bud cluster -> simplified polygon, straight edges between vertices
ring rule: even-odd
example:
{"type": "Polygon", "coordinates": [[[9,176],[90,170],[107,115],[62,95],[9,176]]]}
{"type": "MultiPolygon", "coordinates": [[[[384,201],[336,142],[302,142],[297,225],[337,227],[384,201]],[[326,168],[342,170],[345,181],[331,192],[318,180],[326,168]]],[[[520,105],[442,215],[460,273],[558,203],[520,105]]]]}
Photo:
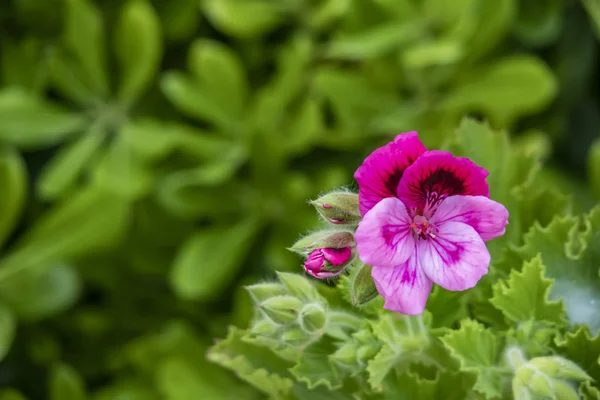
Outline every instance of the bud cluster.
{"type": "Polygon", "coordinates": [[[305,236],[295,243],[289,250],[296,252],[305,258],[303,266],[306,273],[318,279],[332,278],[340,275],[351,268],[357,268],[356,273],[352,275],[351,292],[352,303],[356,306],[362,305],[377,297],[378,293],[370,273],[372,267],[357,262],[356,243],[354,237],[354,231],[361,218],[359,207],[359,200],[357,194],[341,191],[335,191],[324,195],[311,202],[321,217],[330,225],[326,228],[305,236]]]}
{"type": "Polygon", "coordinates": [[[512,347],[507,350],[506,355],[509,364],[515,371],[515,375],[512,382],[513,395],[515,399],[550,398],[548,399],[578,399],[579,397],[575,388],[569,381],[584,381],[592,378],[581,368],[576,364],[569,360],[559,356],[552,356],[536,357],[529,360],[526,360],[521,350],[516,347],[512,347]]]}

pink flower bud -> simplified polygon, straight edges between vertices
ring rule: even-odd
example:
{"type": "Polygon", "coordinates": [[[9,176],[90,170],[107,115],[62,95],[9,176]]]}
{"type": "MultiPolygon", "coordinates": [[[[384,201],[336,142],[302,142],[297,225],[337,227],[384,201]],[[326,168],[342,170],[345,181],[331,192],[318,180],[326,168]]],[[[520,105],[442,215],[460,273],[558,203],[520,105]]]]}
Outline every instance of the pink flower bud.
{"type": "Polygon", "coordinates": [[[352,257],[352,247],[345,247],[343,248],[320,248],[312,251],[304,263],[304,268],[307,273],[319,279],[329,278],[341,274],[345,267],[352,257]]]}

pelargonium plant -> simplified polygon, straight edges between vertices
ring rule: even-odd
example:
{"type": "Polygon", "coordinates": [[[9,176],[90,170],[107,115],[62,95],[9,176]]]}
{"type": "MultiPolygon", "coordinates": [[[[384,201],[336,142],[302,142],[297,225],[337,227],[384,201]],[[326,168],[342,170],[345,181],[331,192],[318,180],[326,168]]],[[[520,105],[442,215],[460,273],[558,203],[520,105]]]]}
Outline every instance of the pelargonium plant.
{"type": "Polygon", "coordinates": [[[600,228],[600,209],[596,208],[581,218],[573,217],[564,197],[542,188],[538,161],[530,151],[508,143],[505,133],[494,133],[486,126],[466,119],[449,148],[458,152],[426,149],[416,132],[403,133],[370,154],[354,173],[359,193],[343,189],[332,191],[311,202],[327,226],[300,239],[289,249],[304,256],[303,273],[278,273],[279,282],[256,283],[247,288],[257,309],[249,329],[231,328],[228,337],[210,349],[209,359],[225,367],[273,399],[600,399],[600,336],[593,333],[600,328],[600,308],[593,305],[600,292],[599,255],[592,249],[600,239],[593,228],[600,228]],[[483,159],[472,151],[481,140],[498,143],[496,160],[483,159]]]}

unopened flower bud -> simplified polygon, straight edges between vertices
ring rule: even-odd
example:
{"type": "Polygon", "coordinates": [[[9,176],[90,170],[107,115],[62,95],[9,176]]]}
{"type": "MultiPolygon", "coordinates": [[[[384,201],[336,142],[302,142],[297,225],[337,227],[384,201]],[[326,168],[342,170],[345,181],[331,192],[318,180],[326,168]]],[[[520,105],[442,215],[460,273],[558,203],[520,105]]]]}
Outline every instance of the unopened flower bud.
{"type": "Polygon", "coordinates": [[[372,267],[362,263],[354,268],[359,268],[359,271],[355,274],[350,286],[350,292],[352,304],[355,306],[360,306],[365,304],[376,298],[379,294],[378,292],[371,274],[372,267]]]}
{"type": "Polygon", "coordinates": [[[270,298],[287,294],[285,286],[281,284],[277,283],[260,283],[244,287],[250,294],[252,298],[256,303],[260,303],[270,298]]]}
{"type": "Polygon", "coordinates": [[[315,232],[300,239],[288,250],[290,250],[303,255],[308,254],[316,249],[323,248],[336,248],[355,247],[356,243],[352,231],[339,231],[325,230],[323,231],[315,232]]]}
{"type": "Polygon", "coordinates": [[[299,322],[302,329],[308,333],[314,334],[323,330],[327,322],[327,317],[324,310],[322,306],[316,303],[308,304],[302,309],[300,315],[299,322]]]}
{"type": "MultiPolygon", "coordinates": [[[[521,382],[518,386],[513,382],[513,388],[517,386],[527,389],[525,390],[521,389],[521,398],[528,398],[522,396],[526,393],[536,396],[544,396],[548,398],[552,398],[553,392],[553,384],[550,377],[549,377],[526,364],[517,369],[514,379],[521,382]]],[[[514,397],[517,397],[516,393],[514,397]]]]}
{"type": "Polygon", "coordinates": [[[332,192],[321,197],[311,202],[316,208],[320,215],[329,222],[335,224],[357,224],[361,219],[359,208],[358,194],[343,192],[332,192]]]}
{"type": "Polygon", "coordinates": [[[303,305],[301,301],[295,297],[287,295],[272,297],[262,302],[260,305],[261,310],[274,322],[280,324],[285,324],[296,321],[298,312],[303,305]]]}
{"type": "Polygon", "coordinates": [[[282,336],[282,339],[285,343],[296,346],[305,344],[311,340],[311,336],[299,328],[292,328],[284,333],[282,336]]]}
{"type": "Polygon", "coordinates": [[[341,364],[346,365],[352,366],[352,365],[356,364],[357,359],[356,355],[357,351],[357,343],[347,342],[334,353],[331,358],[341,364]]]}
{"type": "Polygon", "coordinates": [[[305,301],[319,301],[321,298],[317,290],[311,282],[304,276],[296,273],[276,272],[279,279],[283,284],[291,295],[295,296],[305,301]]]}
{"type": "Polygon", "coordinates": [[[581,368],[576,364],[569,360],[558,356],[546,356],[544,357],[538,357],[531,359],[528,363],[547,375],[553,378],[566,379],[570,379],[580,381],[588,380],[592,378],[581,368]]]}
{"type": "Polygon", "coordinates": [[[317,249],[311,252],[304,264],[304,268],[307,273],[317,278],[322,279],[333,277],[342,273],[346,265],[348,264],[352,257],[352,250],[349,246],[345,248],[338,249],[332,248],[325,248],[317,249]]]}

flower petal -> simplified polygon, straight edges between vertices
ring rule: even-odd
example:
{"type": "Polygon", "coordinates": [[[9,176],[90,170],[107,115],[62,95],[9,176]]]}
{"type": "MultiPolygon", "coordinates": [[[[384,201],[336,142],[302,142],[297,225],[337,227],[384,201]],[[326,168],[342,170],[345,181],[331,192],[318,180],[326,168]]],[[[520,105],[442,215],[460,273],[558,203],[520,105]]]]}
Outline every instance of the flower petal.
{"type": "Polygon", "coordinates": [[[362,165],[355,172],[354,176],[359,185],[360,212],[363,217],[369,210],[382,199],[390,197],[396,197],[397,187],[404,171],[409,166],[422,154],[426,151],[426,147],[419,140],[417,132],[400,133],[394,141],[373,151],[364,161],[362,165]]]}
{"type": "Polygon", "coordinates": [[[372,268],[372,274],[377,290],[381,294],[385,301],[384,308],[388,310],[399,312],[410,315],[419,315],[424,311],[428,297],[432,289],[432,282],[418,266],[416,257],[411,257],[404,263],[393,268],[372,268]]]}
{"type": "Polygon", "coordinates": [[[437,226],[436,238],[429,238],[418,242],[417,253],[418,265],[433,282],[448,290],[455,291],[462,291],[472,287],[487,273],[490,260],[490,255],[483,241],[475,229],[468,225],[458,222],[447,222],[437,226]]]}
{"type": "Polygon", "coordinates": [[[435,150],[427,152],[417,159],[414,164],[407,168],[400,181],[397,190],[398,197],[409,207],[417,207],[426,211],[426,204],[432,204],[441,198],[456,195],[469,195],[489,197],[489,191],[486,179],[489,173],[468,159],[454,156],[448,152],[435,150]]]}
{"type": "Polygon", "coordinates": [[[365,263],[374,267],[392,267],[402,264],[413,254],[415,247],[415,240],[412,236],[410,226],[411,220],[402,201],[396,198],[388,198],[381,201],[367,213],[359,224],[355,234],[359,258],[365,263]]]}
{"type": "Polygon", "coordinates": [[[503,235],[505,232],[509,214],[507,209],[503,205],[484,196],[460,196],[455,196],[449,197],[442,201],[431,220],[431,224],[438,225],[449,221],[456,222],[461,222],[474,228],[484,241],[490,240],[503,235]]]}

